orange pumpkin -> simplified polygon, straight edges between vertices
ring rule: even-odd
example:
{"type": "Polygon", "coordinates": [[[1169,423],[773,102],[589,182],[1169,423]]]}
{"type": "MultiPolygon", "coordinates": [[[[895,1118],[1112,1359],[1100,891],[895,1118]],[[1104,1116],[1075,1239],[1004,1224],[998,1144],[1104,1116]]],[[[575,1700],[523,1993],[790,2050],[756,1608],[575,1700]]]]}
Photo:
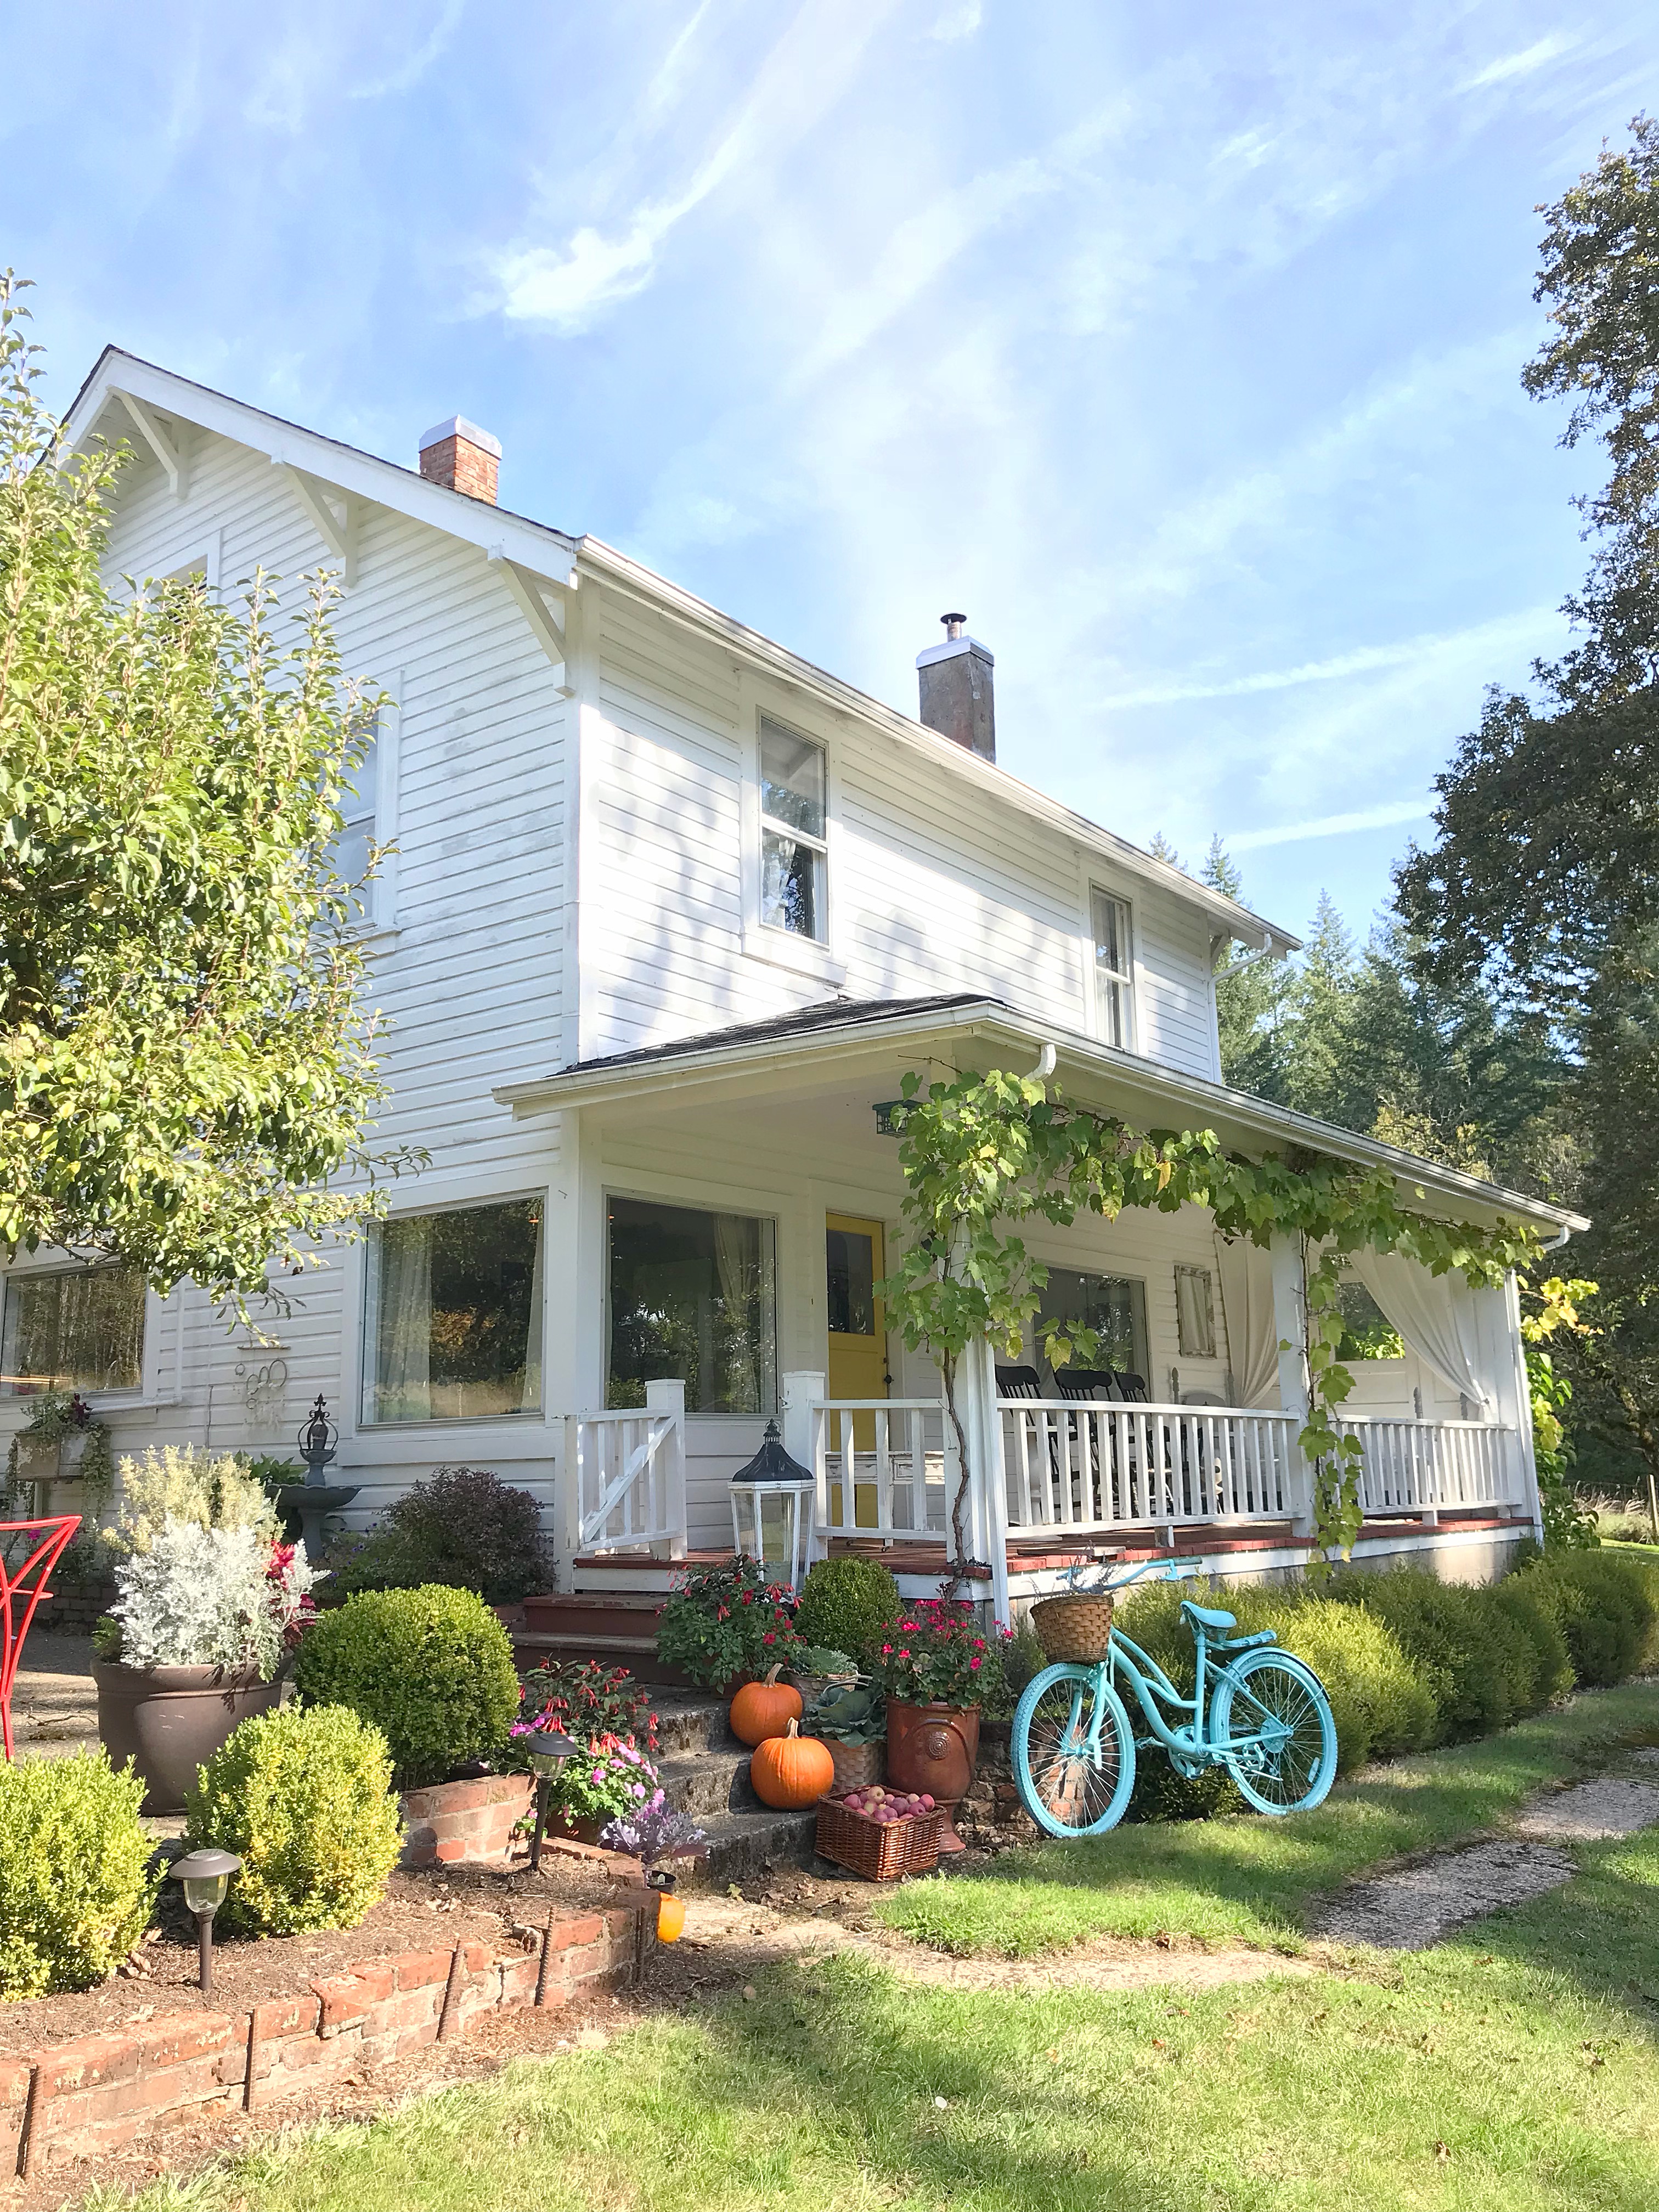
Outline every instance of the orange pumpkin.
{"type": "Polygon", "coordinates": [[[738,1741],[752,1748],[770,1739],[782,1737],[790,1721],[799,1721],[804,1711],[803,1699],[797,1689],[777,1683],[778,1668],[774,1667],[763,1681],[749,1683],[739,1688],[732,1699],[729,1714],[730,1726],[738,1741]]]}
{"type": "Polygon", "coordinates": [[[656,1931],[658,1940],[666,1944],[678,1940],[684,1926],[686,1909],[684,1901],[670,1892],[659,1892],[656,1931]]]}
{"type": "Polygon", "coordinates": [[[754,1750],[750,1764],[750,1778],[757,1794],[766,1806],[780,1810],[804,1809],[812,1805],[831,1788],[835,1777],[834,1760],[827,1745],[818,1739],[799,1735],[798,1720],[790,1719],[786,1735],[765,1740],[754,1750]]]}

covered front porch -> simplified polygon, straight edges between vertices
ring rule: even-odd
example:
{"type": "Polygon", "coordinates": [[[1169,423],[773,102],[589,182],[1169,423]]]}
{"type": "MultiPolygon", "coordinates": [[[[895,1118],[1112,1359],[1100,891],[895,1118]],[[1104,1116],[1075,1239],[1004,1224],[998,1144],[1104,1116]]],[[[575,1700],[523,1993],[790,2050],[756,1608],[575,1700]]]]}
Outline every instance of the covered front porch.
{"type": "MultiPolygon", "coordinates": [[[[873,1288],[896,1250],[904,1188],[887,1109],[905,1075],[1029,1065],[1052,1042],[1065,1091],[1146,1126],[1214,1128],[1224,1143],[1257,1152],[1295,1143],[1396,1165],[1425,1207],[1474,1219],[1550,1211],[1085,1039],[1061,1038],[990,1001],[960,1000],[819,1012],[580,1068],[501,1094],[521,1117],[558,1114],[562,1190],[550,1194],[547,1402],[591,1409],[562,1416],[556,1491],[562,1588],[579,1591],[659,1587],[674,1559],[731,1548],[730,1483],[775,1414],[787,1450],[812,1474],[811,1551],[877,1548],[918,1592],[939,1580],[965,1454],[967,1553],[1000,1616],[1061,1579],[1076,1560],[1176,1548],[1217,1573],[1291,1573],[1310,1554],[1312,1483],[1296,1443],[1305,1413],[1300,1352],[1301,1252],[1223,1245],[1204,1208],[1086,1217],[1030,1237],[1066,1313],[1098,1328],[1105,1350],[1091,1376],[1050,1369],[1030,1341],[1015,1359],[981,1346],[963,1363],[952,1422],[933,1365],[888,1334],[873,1288]]],[[[1362,1445],[1360,1559],[1428,1554],[1449,1575],[1482,1577],[1538,1519],[1529,1417],[1514,1287],[1472,1292],[1401,1261],[1355,1282],[1356,1389],[1346,1424],[1362,1445]]]]}

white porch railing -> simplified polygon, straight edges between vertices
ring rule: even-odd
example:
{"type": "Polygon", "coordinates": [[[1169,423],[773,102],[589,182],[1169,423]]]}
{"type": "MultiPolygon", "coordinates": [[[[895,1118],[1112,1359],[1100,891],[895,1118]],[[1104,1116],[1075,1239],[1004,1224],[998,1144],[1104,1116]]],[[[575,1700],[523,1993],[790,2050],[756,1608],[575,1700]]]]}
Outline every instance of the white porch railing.
{"type": "Polygon", "coordinates": [[[1357,1415],[1347,1418],[1342,1425],[1362,1443],[1361,1504],[1367,1516],[1435,1513],[1440,1510],[1520,1505],[1526,1492],[1518,1435],[1513,1429],[1496,1424],[1357,1415]]]}
{"type": "Polygon", "coordinates": [[[1296,1520],[1304,1515],[1305,1483],[1296,1441],[1298,1425],[1292,1416],[1271,1412],[1146,1404],[1056,1401],[999,1401],[1010,1533],[1071,1534],[1110,1531],[1128,1526],[1296,1520]]]}
{"type": "Polygon", "coordinates": [[[687,1534],[684,1440],[684,1384],[679,1381],[647,1383],[647,1407],[568,1417],[565,1425],[567,1554],[649,1547],[673,1559],[685,1556],[687,1534]]]}
{"type": "Polygon", "coordinates": [[[821,1539],[831,1534],[903,1537],[942,1536],[946,1529],[958,1460],[956,1443],[941,1399],[816,1401],[811,1407],[811,1459],[817,1482],[816,1527],[821,1539]]]}

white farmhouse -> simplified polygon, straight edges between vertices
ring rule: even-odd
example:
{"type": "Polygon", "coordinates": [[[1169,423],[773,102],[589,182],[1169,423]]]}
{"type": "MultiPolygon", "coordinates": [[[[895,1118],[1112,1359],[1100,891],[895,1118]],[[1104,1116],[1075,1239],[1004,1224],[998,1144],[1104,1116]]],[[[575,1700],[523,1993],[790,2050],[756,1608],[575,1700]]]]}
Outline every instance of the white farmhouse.
{"type": "MultiPolygon", "coordinates": [[[[428,433],[416,472],[371,457],[110,349],[72,409],[72,437],[130,440],[109,550],[111,574],[202,576],[222,597],[261,565],[289,579],[325,562],[344,574],[337,630],[347,666],[389,693],[346,840],[390,845],[367,923],[393,1099],[379,1135],[425,1147],[430,1167],[396,1187],[387,1222],[301,1280],[266,1344],[236,1331],[190,1286],[165,1299],[42,1255],[5,1278],[2,1419],[15,1426],[45,1382],[89,1389],[123,1450],[167,1439],[281,1454],[323,1392],[361,1520],[441,1463],[489,1466],[541,1499],[567,1591],[648,1590],[688,1552],[731,1547],[730,1482],[776,1413],[790,1450],[816,1472],[815,1543],[882,1545],[916,1589],[938,1575],[950,1470],[935,1373],[886,1332],[876,1284],[892,1256],[902,1187],[885,1113],[905,1073],[1052,1063],[1067,1094],[1150,1125],[1206,1128],[1250,1152],[1301,1144],[1393,1169],[1426,1209],[1477,1221],[1517,1216],[1559,1237],[1573,1217],[1225,1089],[1218,1060],[1213,973],[1235,948],[1282,957],[1295,939],[1011,775],[996,763],[992,657],[956,617],[919,657],[920,714],[900,715],[591,538],[570,536],[499,507],[495,441],[459,417],[428,433]]],[[[970,1434],[975,1551],[1003,1608],[1082,1555],[1174,1545],[1223,1573],[1282,1571],[1308,1556],[1308,1479],[1297,1458],[1297,1255],[1219,1246],[1208,1214],[1191,1208],[1037,1234],[1051,1305],[1103,1331],[1099,1379],[1070,1399],[1036,1358],[981,1376],[970,1434]]],[[[1400,1261],[1364,1261],[1350,1287],[1356,1327],[1384,1355],[1361,1361],[1354,1423],[1365,1448],[1362,1559],[1426,1556],[1448,1576],[1486,1576],[1538,1519],[1515,1290],[1473,1292],[1400,1261]]]]}

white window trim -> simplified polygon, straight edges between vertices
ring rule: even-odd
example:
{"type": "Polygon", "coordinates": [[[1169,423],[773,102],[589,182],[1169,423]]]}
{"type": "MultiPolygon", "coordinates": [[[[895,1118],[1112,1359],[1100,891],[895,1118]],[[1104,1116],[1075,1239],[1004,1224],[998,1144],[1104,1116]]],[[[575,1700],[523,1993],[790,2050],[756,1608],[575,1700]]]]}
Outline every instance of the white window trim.
{"type": "MultiPolygon", "coordinates": [[[[167,1402],[166,1387],[159,1371],[159,1331],[157,1319],[161,1300],[147,1284],[139,1358],[139,1382],[134,1387],[118,1389],[86,1390],[80,1393],[94,1412],[115,1413],[167,1402]]],[[[12,1282],[70,1273],[79,1267],[119,1263],[70,1252],[54,1257],[41,1254],[21,1257],[0,1273],[0,1334],[3,1334],[6,1297],[12,1282]]],[[[12,1408],[22,1412],[27,1423],[27,1409],[35,1402],[37,1394],[0,1393],[0,1409],[12,1408]]]]}
{"type": "Polygon", "coordinates": [[[1127,960],[1121,977],[1127,996],[1126,1033],[1123,1043],[1111,1048],[1140,1054],[1139,1003],[1140,991],[1138,920],[1134,902],[1119,890],[1091,874],[1085,877],[1083,908],[1083,945],[1087,1002],[1087,1033],[1100,1042],[1110,1045],[1101,1009],[1101,972],[1097,960],[1093,906],[1096,893],[1115,901],[1123,909],[1127,919],[1127,960]]]}
{"type": "Polygon", "coordinates": [[[838,955],[838,878],[841,842],[841,796],[835,745],[816,718],[801,711],[801,702],[754,684],[746,676],[739,679],[740,719],[744,745],[741,798],[742,949],[744,956],[838,988],[846,978],[846,963],[838,955]],[[760,726],[763,714],[823,748],[825,758],[826,806],[824,838],[826,933],[823,939],[810,939],[761,921],[763,831],[760,764],[760,726]]]}
{"type": "Polygon", "coordinates": [[[349,933],[355,942],[372,949],[396,942],[398,927],[398,854],[396,847],[399,817],[399,789],[403,730],[404,672],[398,670],[386,687],[392,697],[380,708],[375,743],[376,791],[373,842],[383,849],[380,872],[367,887],[367,912],[349,933]]]}
{"type": "Polygon", "coordinates": [[[687,1422],[726,1423],[781,1419],[782,1382],[785,1367],[783,1349],[785,1224],[777,1199],[762,1201],[743,1197],[703,1197],[615,1183],[606,1179],[602,1192],[603,1260],[600,1324],[600,1401],[608,1395],[611,1291],[609,1206],[613,1199],[690,1212],[731,1215],[770,1223],[773,1229],[773,1310],[772,1319],[775,1405],[770,1415],[686,1410],[687,1422]]]}
{"type": "Polygon", "coordinates": [[[542,1401],[538,1407],[504,1413],[427,1417],[406,1421],[372,1421],[363,1419],[368,1345],[368,1316],[371,1280],[368,1230],[348,1248],[345,1292],[353,1320],[342,1334],[343,1357],[337,1402],[341,1439],[380,1440],[407,1435],[457,1437],[476,1427],[496,1432],[504,1427],[544,1426],[547,1421],[548,1318],[550,1308],[548,1228],[552,1194],[546,1185],[526,1185],[521,1176],[507,1181],[469,1182],[428,1194],[422,1203],[391,1208],[381,1219],[388,1222],[521,1201],[540,1201],[544,1209],[541,1226],[543,1291],[540,1316],[542,1401]]]}

